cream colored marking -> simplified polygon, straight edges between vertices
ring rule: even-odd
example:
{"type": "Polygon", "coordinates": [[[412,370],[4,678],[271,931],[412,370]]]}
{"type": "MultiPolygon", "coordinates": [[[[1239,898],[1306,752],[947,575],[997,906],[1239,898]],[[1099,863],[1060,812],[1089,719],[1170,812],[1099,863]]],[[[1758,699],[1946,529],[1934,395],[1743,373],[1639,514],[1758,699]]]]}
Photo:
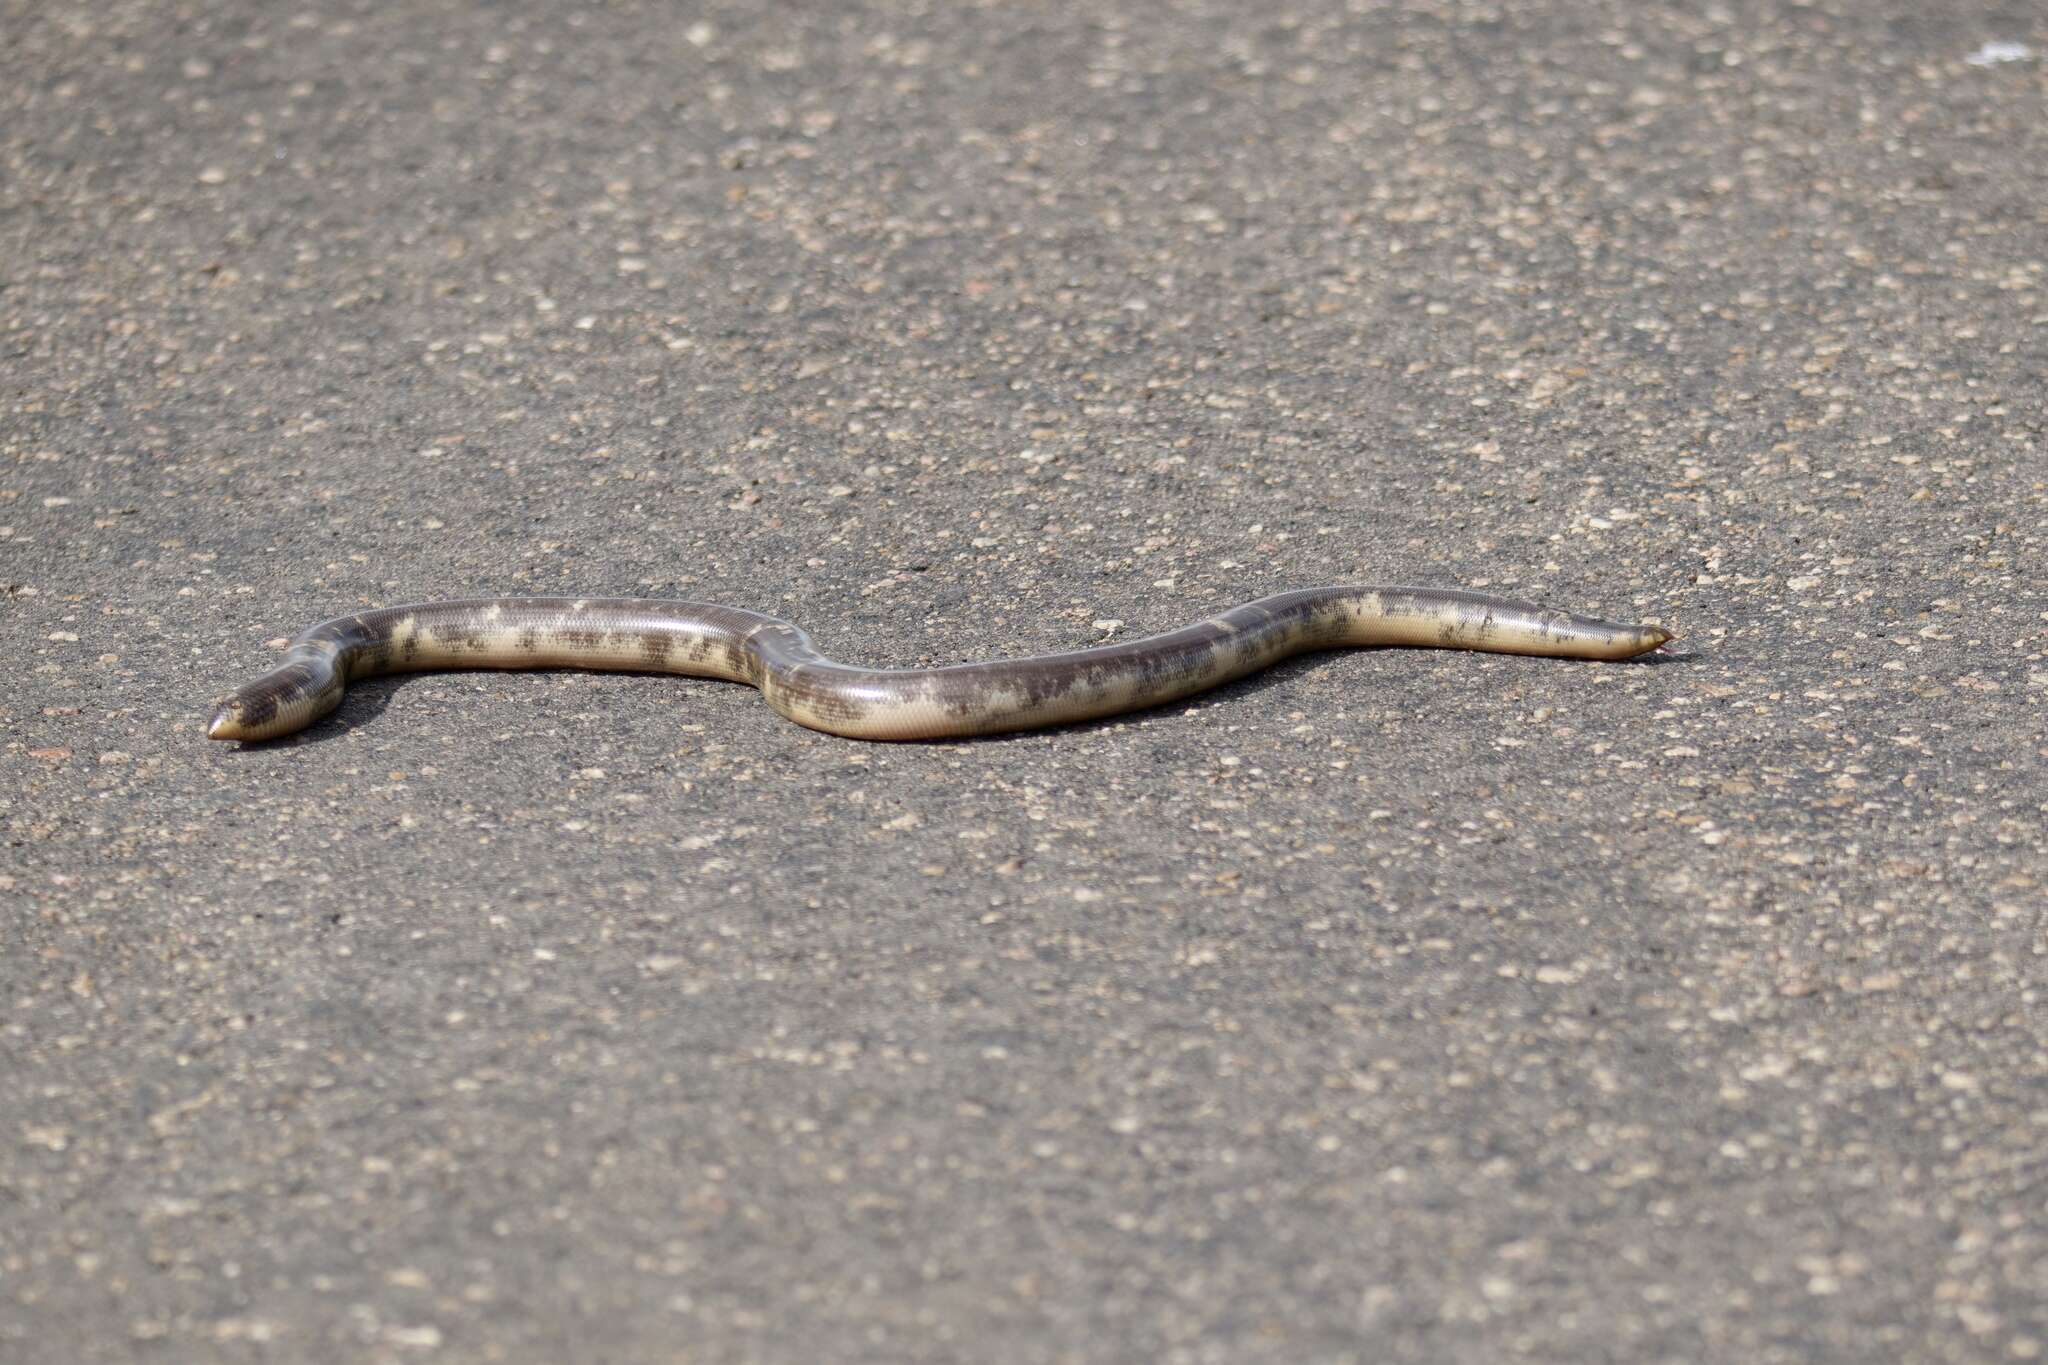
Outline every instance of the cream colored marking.
{"type": "Polygon", "coordinates": [[[503,616],[503,607],[494,605],[487,609],[483,615],[484,621],[495,622],[503,616]]]}
{"type": "Polygon", "coordinates": [[[409,613],[394,623],[391,629],[390,646],[395,650],[402,649],[413,637],[417,629],[417,618],[409,613]]]}
{"type": "Polygon", "coordinates": [[[571,603],[571,612],[582,612],[586,607],[587,603],[587,599],[578,599],[571,603]]]}
{"type": "Polygon", "coordinates": [[[1213,626],[1225,634],[1235,634],[1239,629],[1222,617],[1218,616],[1206,619],[1202,624],[1213,626]]]}

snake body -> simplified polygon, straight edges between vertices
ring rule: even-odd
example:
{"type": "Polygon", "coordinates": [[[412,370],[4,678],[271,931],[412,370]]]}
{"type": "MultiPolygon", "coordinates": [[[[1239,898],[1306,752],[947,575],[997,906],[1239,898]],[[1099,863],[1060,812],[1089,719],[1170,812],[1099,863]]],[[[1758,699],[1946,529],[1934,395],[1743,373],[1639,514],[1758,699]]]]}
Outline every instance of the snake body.
{"type": "Polygon", "coordinates": [[[1172,632],[1069,652],[945,667],[873,669],[841,664],[819,653],[804,630],[775,617],[739,608],[685,601],[517,597],[439,602],[364,611],[310,626],[290,643],[282,665],[226,697],[207,726],[210,739],[260,741],[299,732],[339,706],[348,682],[380,674],[431,669],[575,668],[669,673],[731,680],[754,685],[777,713],[812,729],[860,740],[917,740],[972,736],[1073,723],[1159,705],[1228,683],[1300,652],[1344,646],[1406,645],[1586,659],[1624,659],[1655,649],[1673,636],[1658,625],[1621,625],[1476,593],[1411,587],[1318,587],[1265,597],[1172,632]]]}

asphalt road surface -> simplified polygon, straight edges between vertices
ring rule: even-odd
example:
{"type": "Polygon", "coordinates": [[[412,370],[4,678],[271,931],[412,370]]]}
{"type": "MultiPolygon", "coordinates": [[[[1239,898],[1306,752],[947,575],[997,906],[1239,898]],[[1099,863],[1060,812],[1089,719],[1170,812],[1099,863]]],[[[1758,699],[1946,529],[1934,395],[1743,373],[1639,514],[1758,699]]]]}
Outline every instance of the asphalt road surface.
{"type": "Polygon", "coordinates": [[[2033,4],[1592,2],[820,4],[4,3],[0,15],[0,1358],[12,1365],[122,1361],[1866,1362],[2036,1360],[2048,1354],[2048,590],[2048,25],[2033,4]],[[944,663],[1134,637],[1273,590],[1347,580],[1461,585],[1678,629],[1676,656],[1614,666],[1407,650],[1322,655],[1157,713],[1000,741],[879,747],[808,733],[736,685],[656,677],[469,673],[367,684],[302,740],[242,749],[201,739],[208,706],[305,623],[370,604],[503,592],[689,596],[785,614],[850,661],[944,663]]]}

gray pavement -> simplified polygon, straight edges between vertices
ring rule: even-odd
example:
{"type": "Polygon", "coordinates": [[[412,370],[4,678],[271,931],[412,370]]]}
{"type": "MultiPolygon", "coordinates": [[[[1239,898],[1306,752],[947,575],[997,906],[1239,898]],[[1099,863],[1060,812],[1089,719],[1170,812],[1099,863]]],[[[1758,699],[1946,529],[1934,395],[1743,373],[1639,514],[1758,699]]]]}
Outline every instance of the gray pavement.
{"type": "Polygon", "coordinates": [[[2048,1354],[2048,733],[2048,65],[1985,43],[2048,44],[2041,10],[2011,3],[839,4],[3,3],[0,27],[0,1361],[2026,1361],[2048,1354]],[[1343,580],[1472,586],[1679,629],[1678,658],[1616,666],[1408,651],[1322,655],[1159,713],[999,742],[873,747],[803,732],[729,684],[569,673],[431,675],[364,686],[304,740],[242,751],[200,739],[206,708],[302,624],[367,604],[506,592],[694,596],[789,615],[842,657],[897,665],[1027,653],[1174,626],[1263,592],[1343,580]]]}

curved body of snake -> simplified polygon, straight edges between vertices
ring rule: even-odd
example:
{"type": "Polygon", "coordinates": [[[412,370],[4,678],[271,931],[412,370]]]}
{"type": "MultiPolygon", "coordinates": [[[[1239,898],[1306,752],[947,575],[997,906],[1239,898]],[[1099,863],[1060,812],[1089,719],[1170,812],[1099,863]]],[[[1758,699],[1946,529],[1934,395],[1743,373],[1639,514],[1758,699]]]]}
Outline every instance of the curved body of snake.
{"type": "Polygon", "coordinates": [[[293,639],[280,666],[228,696],[207,725],[211,739],[261,741],[298,732],[338,707],[348,682],[378,674],[429,669],[568,668],[669,673],[740,681],[758,688],[774,711],[812,729],[861,740],[917,740],[971,736],[1079,722],[1161,704],[1227,683],[1300,652],[1344,646],[1424,646],[1587,659],[1624,659],[1655,649],[1673,636],[1660,626],[1615,624],[1476,593],[1422,588],[1359,586],[1314,588],[1266,597],[1169,633],[1024,659],[923,668],[871,669],[838,663],[818,653],[804,630],[769,615],[706,603],[623,599],[505,598],[441,602],[364,611],[315,625],[293,639]]]}

